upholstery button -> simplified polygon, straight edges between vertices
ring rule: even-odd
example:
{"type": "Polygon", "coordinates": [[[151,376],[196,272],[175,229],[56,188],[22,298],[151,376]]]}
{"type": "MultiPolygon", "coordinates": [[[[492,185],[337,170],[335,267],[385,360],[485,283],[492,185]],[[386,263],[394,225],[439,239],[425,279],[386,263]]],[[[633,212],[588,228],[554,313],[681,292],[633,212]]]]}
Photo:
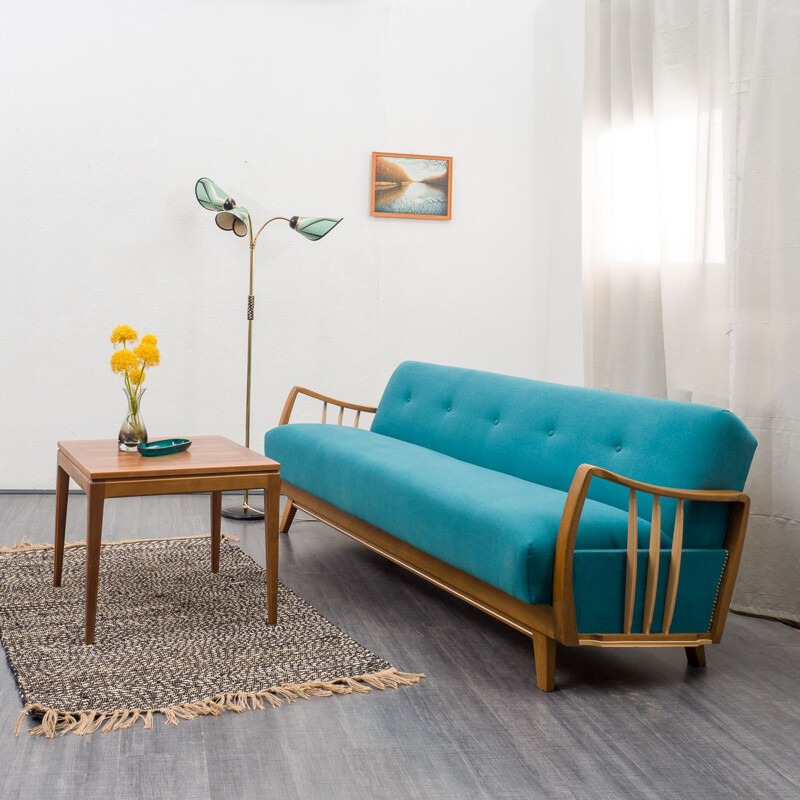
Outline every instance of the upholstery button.
{"type": "Polygon", "coordinates": [[[550,437],[554,436],[554,430],[552,429],[551,428],[548,432],[548,436],[550,436],[550,437]]]}
{"type": "Polygon", "coordinates": [[[452,410],[452,406],[450,405],[446,408],[447,412],[451,412],[452,410]]]}
{"type": "Polygon", "coordinates": [[[496,418],[494,421],[494,425],[498,425],[499,423],[499,418],[496,418]]]}
{"type": "Polygon", "coordinates": [[[622,450],[622,446],[618,444],[617,446],[616,444],[615,450],[616,452],[620,452],[622,450]]]}
{"type": "Polygon", "coordinates": [[[405,399],[405,402],[408,403],[411,401],[411,397],[409,396],[408,395],[405,399]]]}

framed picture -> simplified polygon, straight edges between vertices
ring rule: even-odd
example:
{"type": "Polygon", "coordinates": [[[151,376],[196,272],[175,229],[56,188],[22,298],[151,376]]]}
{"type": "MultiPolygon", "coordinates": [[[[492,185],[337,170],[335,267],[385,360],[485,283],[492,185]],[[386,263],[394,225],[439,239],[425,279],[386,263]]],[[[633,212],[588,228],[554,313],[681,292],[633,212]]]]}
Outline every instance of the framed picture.
{"type": "Polygon", "coordinates": [[[372,152],[371,200],[370,213],[374,216],[440,220],[450,220],[452,211],[452,157],[372,152]]]}

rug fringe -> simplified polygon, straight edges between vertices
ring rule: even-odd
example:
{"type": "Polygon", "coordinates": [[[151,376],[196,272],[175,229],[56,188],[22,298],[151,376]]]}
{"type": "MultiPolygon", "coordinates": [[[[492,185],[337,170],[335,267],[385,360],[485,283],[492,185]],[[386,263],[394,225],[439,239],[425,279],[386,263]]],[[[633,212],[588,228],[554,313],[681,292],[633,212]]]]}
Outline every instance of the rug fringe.
{"type": "Polygon", "coordinates": [[[405,673],[392,668],[380,672],[335,680],[330,682],[312,681],[301,684],[287,684],[252,693],[243,692],[220,694],[195,702],[155,709],[122,709],[111,712],[92,711],[68,712],[33,704],[26,705],[18,715],[13,731],[16,737],[21,732],[26,717],[30,712],[42,716],[42,722],[29,730],[29,734],[50,739],[65,734],[88,735],[102,729],[103,733],[127,729],[142,721],[145,730],[154,729],[154,714],[163,714],[166,724],[177,725],[183,720],[191,720],[204,715],[218,715],[226,710],[238,713],[249,710],[263,710],[266,702],[273,707],[317,696],[328,697],[335,694],[368,693],[374,689],[382,690],[415,684],[426,676],[422,673],[405,673]]]}
{"type": "MultiPolygon", "coordinates": [[[[188,539],[199,539],[210,538],[210,534],[199,534],[173,537],[128,539],[116,541],[104,540],[100,543],[104,546],[167,541],[172,541],[188,539]]],[[[20,541],[10,546],[0,546],[0,554],[7,553],[16,553],[37,550],[54,550],[54,544],[46,543],[34,543],[29,541],[25,535],[20,541]]],[[[86,547],[86,540],[79,540],[65,543],[65,548],[86,547]]],[[[222,533],[222,538],[235,542],[241,541],[239,537],[222,533]]]]}
{"type": "MultiPolygon", "coordinates": [[[[45,543],[32,543],[24,534],[21,541],[10,546],[0,546],[0,553],[6,553],[30,551],[35,550],[54,549],[54,545],[45,543]]],[[[64,546],[71,546],[71,543],[64,546]]]]}

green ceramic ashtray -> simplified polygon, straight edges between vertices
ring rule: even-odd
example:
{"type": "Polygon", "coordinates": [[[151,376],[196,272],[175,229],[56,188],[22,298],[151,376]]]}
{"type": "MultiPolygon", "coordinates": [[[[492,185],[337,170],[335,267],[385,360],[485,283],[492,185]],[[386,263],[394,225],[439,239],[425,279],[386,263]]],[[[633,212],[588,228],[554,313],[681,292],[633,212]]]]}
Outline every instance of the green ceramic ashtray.
{"type": "Polygon", "coordinates": [[[191,440],[179,438],[175,439],[168,439],[142,443],[138,445],[138,452],[143,456],[149,457],[173,454],[187,450],[191,444],[191,440]]]}

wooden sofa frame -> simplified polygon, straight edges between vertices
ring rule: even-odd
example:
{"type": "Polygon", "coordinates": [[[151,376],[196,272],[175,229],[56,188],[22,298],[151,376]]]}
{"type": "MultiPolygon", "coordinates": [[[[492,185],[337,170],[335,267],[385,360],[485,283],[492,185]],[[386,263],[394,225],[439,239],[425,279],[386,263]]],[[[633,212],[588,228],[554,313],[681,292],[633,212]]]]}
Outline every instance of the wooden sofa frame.
{"type": "MultiPolygon", "coordinates": [[[[633,647],[684,647],[690,666],[706,666],[704,646],[721,640],[740,561],[748,518],[750,496],[738,491],[682,490],[642,483],[596,466],[584,464],[577,469],[568,492],[558,532],[555,554],[552,605],[530,605],[427,553],[283,480],[281,492],[288,498],[279,530],[287,534],[298,508],[403,567],[531,637],[533,642],[537,686],[544,691],[554,690],[556,642],[570,646],[633,647]],[[578,527],[590,484],[594,478],[616,483],[629,489],[629,504],[624,616],[624,634],[578,634],[573,591],[573,558],[578,527]],[[724,546],[727,556],[708,633],[669,634],[677,594],[683,539],[683,504],[686,500],[731,503],[724,546]],[[637,564],[637,492],[653,495],[653,505],[642,632],[632,633],[637,564]],[[655,605],[660,555],[660,499],[666,497],[678,500],[672,540],[662,633],[650,633],[655,605]]],[[[353,425],[357,428],[362,414],[375,414],[376,408],[338,400],[301,387],[291,389],[278,424],[288,424],[297,398],[301,394],[322,402],[322,423],[328,422],[328,406],[339,408],[335,425],[343,425],[346,410],[354,413],[353,425]]]]}

